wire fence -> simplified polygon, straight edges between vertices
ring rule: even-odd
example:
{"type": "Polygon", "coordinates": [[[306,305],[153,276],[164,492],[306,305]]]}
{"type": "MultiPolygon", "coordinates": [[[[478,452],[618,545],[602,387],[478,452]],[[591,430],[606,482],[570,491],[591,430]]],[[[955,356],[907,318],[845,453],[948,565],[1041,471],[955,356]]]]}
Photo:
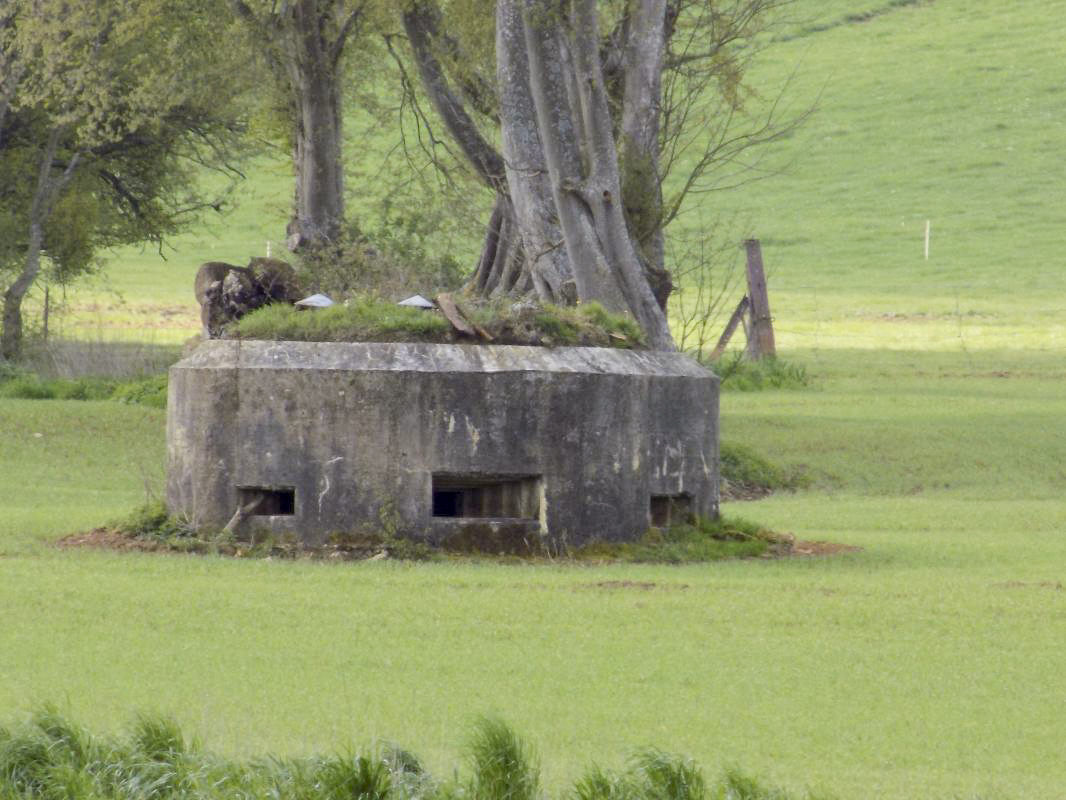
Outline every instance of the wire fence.
{"type": "MultiPolygon", "coordinates": [[[[778,355],[786,358],[792,353],[824,361],[843,351],[861,351],[864,364],[871,366],[898,364],[901,352],[936,354],[960,354],[975,364],[990,358],[998,360],[1010,352],[1062,356],[1066,368],[1066,284],[1046,290],[1020,290],[1005,283],[1002,287],[980,282],[929,281],[857,286],[786,282],[770,278],[770,304],[778,355]]],[[[744,292],[741,285],[719,300],[710,328],[714,331],[712,347],[744,292]]],[[[745,334],[738,330],[727,351],[734,353],[745,348],[745,334]]]]}

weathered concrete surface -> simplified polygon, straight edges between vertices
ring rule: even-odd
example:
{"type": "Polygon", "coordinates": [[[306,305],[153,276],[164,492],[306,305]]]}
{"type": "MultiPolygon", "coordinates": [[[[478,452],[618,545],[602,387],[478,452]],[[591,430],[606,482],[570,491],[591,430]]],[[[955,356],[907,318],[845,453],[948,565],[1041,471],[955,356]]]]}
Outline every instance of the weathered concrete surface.
{"type": "Polygon", "coordinates": [[[294,533],[309,545],[321,544],[330,534],[380,528],[436,543],[484,540],[488,549],[563,549],[595,539],[619,540],[637,537],[666,514],[718,513],[718,378],[679,354],[603,349],[428,344],[320,343],[216,340],[206,342],[170,370],[167,500],[172,512],[186,514],[196,527],[221,528],[233,517],[239,498],[264,497],[259,512],[241,525],[294,533]]]}

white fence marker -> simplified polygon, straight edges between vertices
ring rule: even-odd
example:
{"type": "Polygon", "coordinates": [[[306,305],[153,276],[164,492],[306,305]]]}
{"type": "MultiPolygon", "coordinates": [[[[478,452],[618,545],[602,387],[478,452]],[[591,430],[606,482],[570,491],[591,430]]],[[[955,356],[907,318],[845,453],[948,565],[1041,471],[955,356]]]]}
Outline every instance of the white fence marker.
{"type": "Polygon", "coordinates": [[[924,256],[925,260],[929,260],[931,230],[931,224],[930,220],[927,220],[925,225],[924,246],[924,256]]]}

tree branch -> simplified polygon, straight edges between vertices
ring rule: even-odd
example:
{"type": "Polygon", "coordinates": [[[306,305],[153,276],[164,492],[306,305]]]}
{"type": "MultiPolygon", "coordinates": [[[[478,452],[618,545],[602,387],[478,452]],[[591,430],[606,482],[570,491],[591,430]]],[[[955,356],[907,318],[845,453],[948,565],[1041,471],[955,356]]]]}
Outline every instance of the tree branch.
{"type": "Polygon", "coordinates": [[[363,0],[346,17],[339,30],[336,37],[330,46],[329,59],[335,71],[343,52],[347,39],[356,25],[362,17],[368,4],[368,0],[363,0]]]}
{"type": "Polygon", "coordinates": [[[483,182],[495,191],[506,192],[505,166],[502,158],[483,136],[457,96],[450,87],[439,62],[433,52],[432,42],[439,32],[437,24],[439,10],[434,3],[424,0],[403,13],[404,25],[421,78],[423,87],[444,123],[483,182]]]}

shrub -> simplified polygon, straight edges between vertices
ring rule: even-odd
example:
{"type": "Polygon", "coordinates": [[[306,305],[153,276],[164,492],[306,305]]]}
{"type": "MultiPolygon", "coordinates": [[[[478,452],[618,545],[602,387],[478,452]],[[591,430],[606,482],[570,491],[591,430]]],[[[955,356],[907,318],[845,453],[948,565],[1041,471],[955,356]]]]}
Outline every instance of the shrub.
{"type": "Polygon", "coordinates": [[[26,375],[13,378],[0,384],[0,397],[4,397],[16,399],[56,399],[55,387],[49,383],[41,381],[38,377],[26,375]]]}
{"type": "Polygon", "coordinates": [[[721,491],[723,499],[753,499],[767,495],[776,490],[795,490],[809,485],[810,481],[807,475],[798,469],[788,469],[775,465],[749,447],[737,443],[721,442],[720,447],[720,465],[721,491]]]}
{"type": "Polygon", "coordinates": [[[303,284],[314,292],[322,292],[335,297],[369,291],[403,296],[417,290],[423,293],[459,288],[466,268],[452,255],[438,253],[431,245],[438,220],[449,212],[443,211],[437,213],[423,206],[414,214],[396,214],[394,209],[386,209],[381,228],[366,234],[353,222],[330,245],[305,251],[297,260],[297,270],[303,284]]]}
{"type": "Polygon", "coordinates": [[[477,721],[469,748],[473,771],[470,787],[470,796],[476,800],[536,800],[538,793],[539,772],[532,754],[527,745],[501,720],[494,718],[483,718],[477,721]]]}
{"type": "Polygon", "coordinates": [[[132,537],[151,538],[161,540],[165,540],[175,537],[188,536],[191,531],[184,522],[170,515],[164,503],[160,500],[152,500],[115,524],[115,529],[125,535],[132,537]]]}
{"type": "Polygon", "coordinates": [[[747,360],[741,352],[731,356],[720,359],[712,365],[715,371],[721,379],[722,390],[743,391],[758,391],[770,389],[800,389],[809,386],[810,382],[805,369],[799,365],[792,364],[780,358],[764,358],[757,361],[747,360]]]}
{"type": "Polygon", "coordinates": [[[75,379],[55,379],[46,382],[54,388],[54,395],[56,399],[73,400],[105,400],[111,397],[115,388],[115,380],[97,377],[83,377],[75,379]]]}
{"type": "Polygon", "coordinates": [[[17,378],[27,377],[30,373],[26,369],[19,365],[0,358],[0,385],[17,378]]]}
{"type": "Polygon", "coordinates": [[[167,372],[121,383],[114,387],[111,398],[128,404],[139,404],[151,407],[165,409],[167,404],[168,378],[167,372]]]}
{"type": "Polygon", "coordinates": [[[23,371],[7,373],[12,376],[5,380],[0,372],[0,397],[19,399],[101,400],[114,399],[127,403],[141,404],[157,408],[165,408],[167,395],[167,377],[166,373],[123,382],[113,378],[99,377],[57,378],[42,378],[34,374],[23,371]]]}
{"type": "Polygon", "coordinates": [[[701,562],[761,556],[781,542],[780,537],[759,525],[741,519],[721,517],[717,519],[697,518],[688,524],[674,525],[664,529],[652,528],[637,542],[593,542],[573,551],[573,557],[583,560],[606,560],[641,563],[672,563],[701,562]]]}

